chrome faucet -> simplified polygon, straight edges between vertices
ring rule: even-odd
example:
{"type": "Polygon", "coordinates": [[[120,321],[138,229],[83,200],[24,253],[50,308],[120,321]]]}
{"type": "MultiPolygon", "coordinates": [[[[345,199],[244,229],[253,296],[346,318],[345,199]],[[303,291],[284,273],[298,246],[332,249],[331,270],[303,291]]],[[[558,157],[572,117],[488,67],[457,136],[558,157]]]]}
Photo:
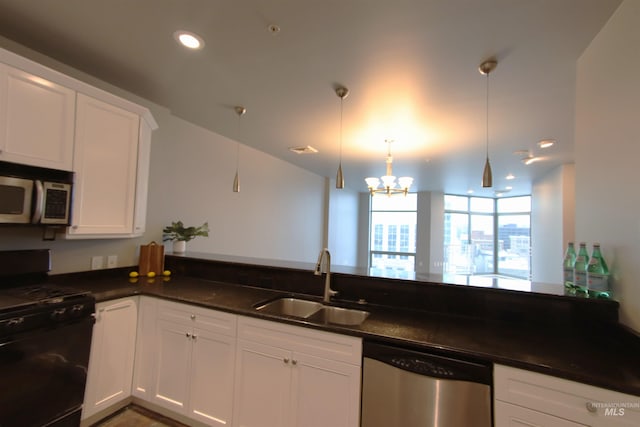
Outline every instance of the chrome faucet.
{"type": "Polygon", "coordinates": [[[316,266],[313,274],[318,276],[322,274],[322,262],[326,254],[326,259],[325,263],[326,271],[324,291],[323,300],[325,302],[330,302],[331,296],[335,296],[338,292],[331,289],[330,284],[330,268],[331,258],[329,250],[325,248],[320,251],[320,252],[316,266]]]}

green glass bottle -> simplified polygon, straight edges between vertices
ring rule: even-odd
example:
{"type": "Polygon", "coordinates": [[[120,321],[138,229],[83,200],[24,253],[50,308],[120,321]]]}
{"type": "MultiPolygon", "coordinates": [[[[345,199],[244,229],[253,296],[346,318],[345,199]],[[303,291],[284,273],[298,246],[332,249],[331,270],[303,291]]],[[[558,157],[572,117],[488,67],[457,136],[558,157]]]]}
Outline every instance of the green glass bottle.
{"type": "Polygon", "coordinates": [[[565,254],[563,263],[564,289],[566,295],[575,295],[574,274],[574,269],[576,258],[576,254],[574,244],[573,242],[569,242],[565,254]]]}
{"type": "Polygon", "coordinates": [[[609,285],[609,271],[604,258],[602,255],[599,243],[594,243],[592,254],[587,269],[588,296],[592,298],[610,298],[611,296],[609,285]]]}
{"type": "Polygon", "coordinates": [[[574,283],[576,295],[583,296],[587,296],[587,269],[589,261],[589,256],[587,251],[585,242],[581,242],[579,245],[579,249],[574,266],[574,283]]]}

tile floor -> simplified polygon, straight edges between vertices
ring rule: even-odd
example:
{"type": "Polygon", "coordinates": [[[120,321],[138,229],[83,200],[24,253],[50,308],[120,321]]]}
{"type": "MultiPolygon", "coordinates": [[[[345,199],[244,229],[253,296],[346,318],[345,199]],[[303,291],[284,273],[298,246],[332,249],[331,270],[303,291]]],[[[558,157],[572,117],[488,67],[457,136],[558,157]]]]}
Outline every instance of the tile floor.
{"type": "Polygon", "coordinates": [[[137,406],[133,405],[123,409],[106,419],[92,426],[93,427],[188,427],[183,424],[137,406]]]}

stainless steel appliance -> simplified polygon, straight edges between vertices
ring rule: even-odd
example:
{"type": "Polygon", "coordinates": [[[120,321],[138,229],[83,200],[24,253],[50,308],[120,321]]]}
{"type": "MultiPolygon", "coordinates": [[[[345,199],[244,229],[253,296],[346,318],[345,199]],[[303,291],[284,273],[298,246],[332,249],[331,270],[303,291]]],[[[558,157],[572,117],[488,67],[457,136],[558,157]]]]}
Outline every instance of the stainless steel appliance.
{"type": "Polygon", "coordinates": [[[492,369],[491,364],[466,361],[367,341],[363,345],[363,379],[361,427],[387,427],[391,426],[414,427],[492,427],[492,410],[491,399],[492,369]]]}
{"type": "Polygon", "coordinates": [[[70,225],[71,200],[73,180],[74,176],[73,172],[55,170],[5,162],[0,162],[0,223],[21,224],[70,225]]]}
{"type": "Polygon", "coordinates": [[[0,376],[2,383],[0,390],[0,426],[41,427],[75,427],[79,426],[85,387],[95,309],[95,299],[87,292],[47,283],[46,273],[49,269],[49,250],[35,250],[31,251],[0,251],[0,376]]]}

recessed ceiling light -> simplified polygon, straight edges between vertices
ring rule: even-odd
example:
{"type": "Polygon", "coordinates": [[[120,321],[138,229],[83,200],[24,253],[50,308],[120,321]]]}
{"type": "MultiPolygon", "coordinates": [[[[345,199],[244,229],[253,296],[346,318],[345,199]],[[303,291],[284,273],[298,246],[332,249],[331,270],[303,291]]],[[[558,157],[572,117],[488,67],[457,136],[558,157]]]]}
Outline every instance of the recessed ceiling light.
{"type": "Polygon", "coordinates": [[[473,189],[469,189],[467,192],[467,194],[473,194],[474,192],[474,190],[473,189]]]}
{"type": "Polygon", "coordinates": [[[281,30],[281,28],[276,24],[272,24],[268,26],[268,30],[271,34],[275,35],[279,33],[281,30]]]}
{"type": "Polygon", "coordinates": [[[507,180],[511,180],[515,179],[515,176],[511,173],[510,173],[504,178],[507,180]]]}
{"type": "Polygon", "coordinates": [[[175,40],[185,47],[196,50],[197,49],[201,49],[204,45],[204,41],[201,37],[194,33],[182,30],[174,32],[174,36],[175,40]]]}
{"type": "Polygon", "coordinates": [[[540,148],[545,149],[543,148],[548,148],[554,145],[556,141],[554,140],[556,139],[545,139],[538,142],[539,149],[540,148]]]}
{"type": "Polygon", "coordinates": [[[533,156],[528,156],[530,157],[526,157],[521,160],[525,165],[529,165],[535,162],[542,160],[542,158],[533,156]]]}
{"type": "Polygon", "coordinates": [[[289,147],[289,151],[293,152],[297,154],[314,154],[318,152],[318,150],[313,147],[308,145],[309,146],[303,147],[289,147]]]}

